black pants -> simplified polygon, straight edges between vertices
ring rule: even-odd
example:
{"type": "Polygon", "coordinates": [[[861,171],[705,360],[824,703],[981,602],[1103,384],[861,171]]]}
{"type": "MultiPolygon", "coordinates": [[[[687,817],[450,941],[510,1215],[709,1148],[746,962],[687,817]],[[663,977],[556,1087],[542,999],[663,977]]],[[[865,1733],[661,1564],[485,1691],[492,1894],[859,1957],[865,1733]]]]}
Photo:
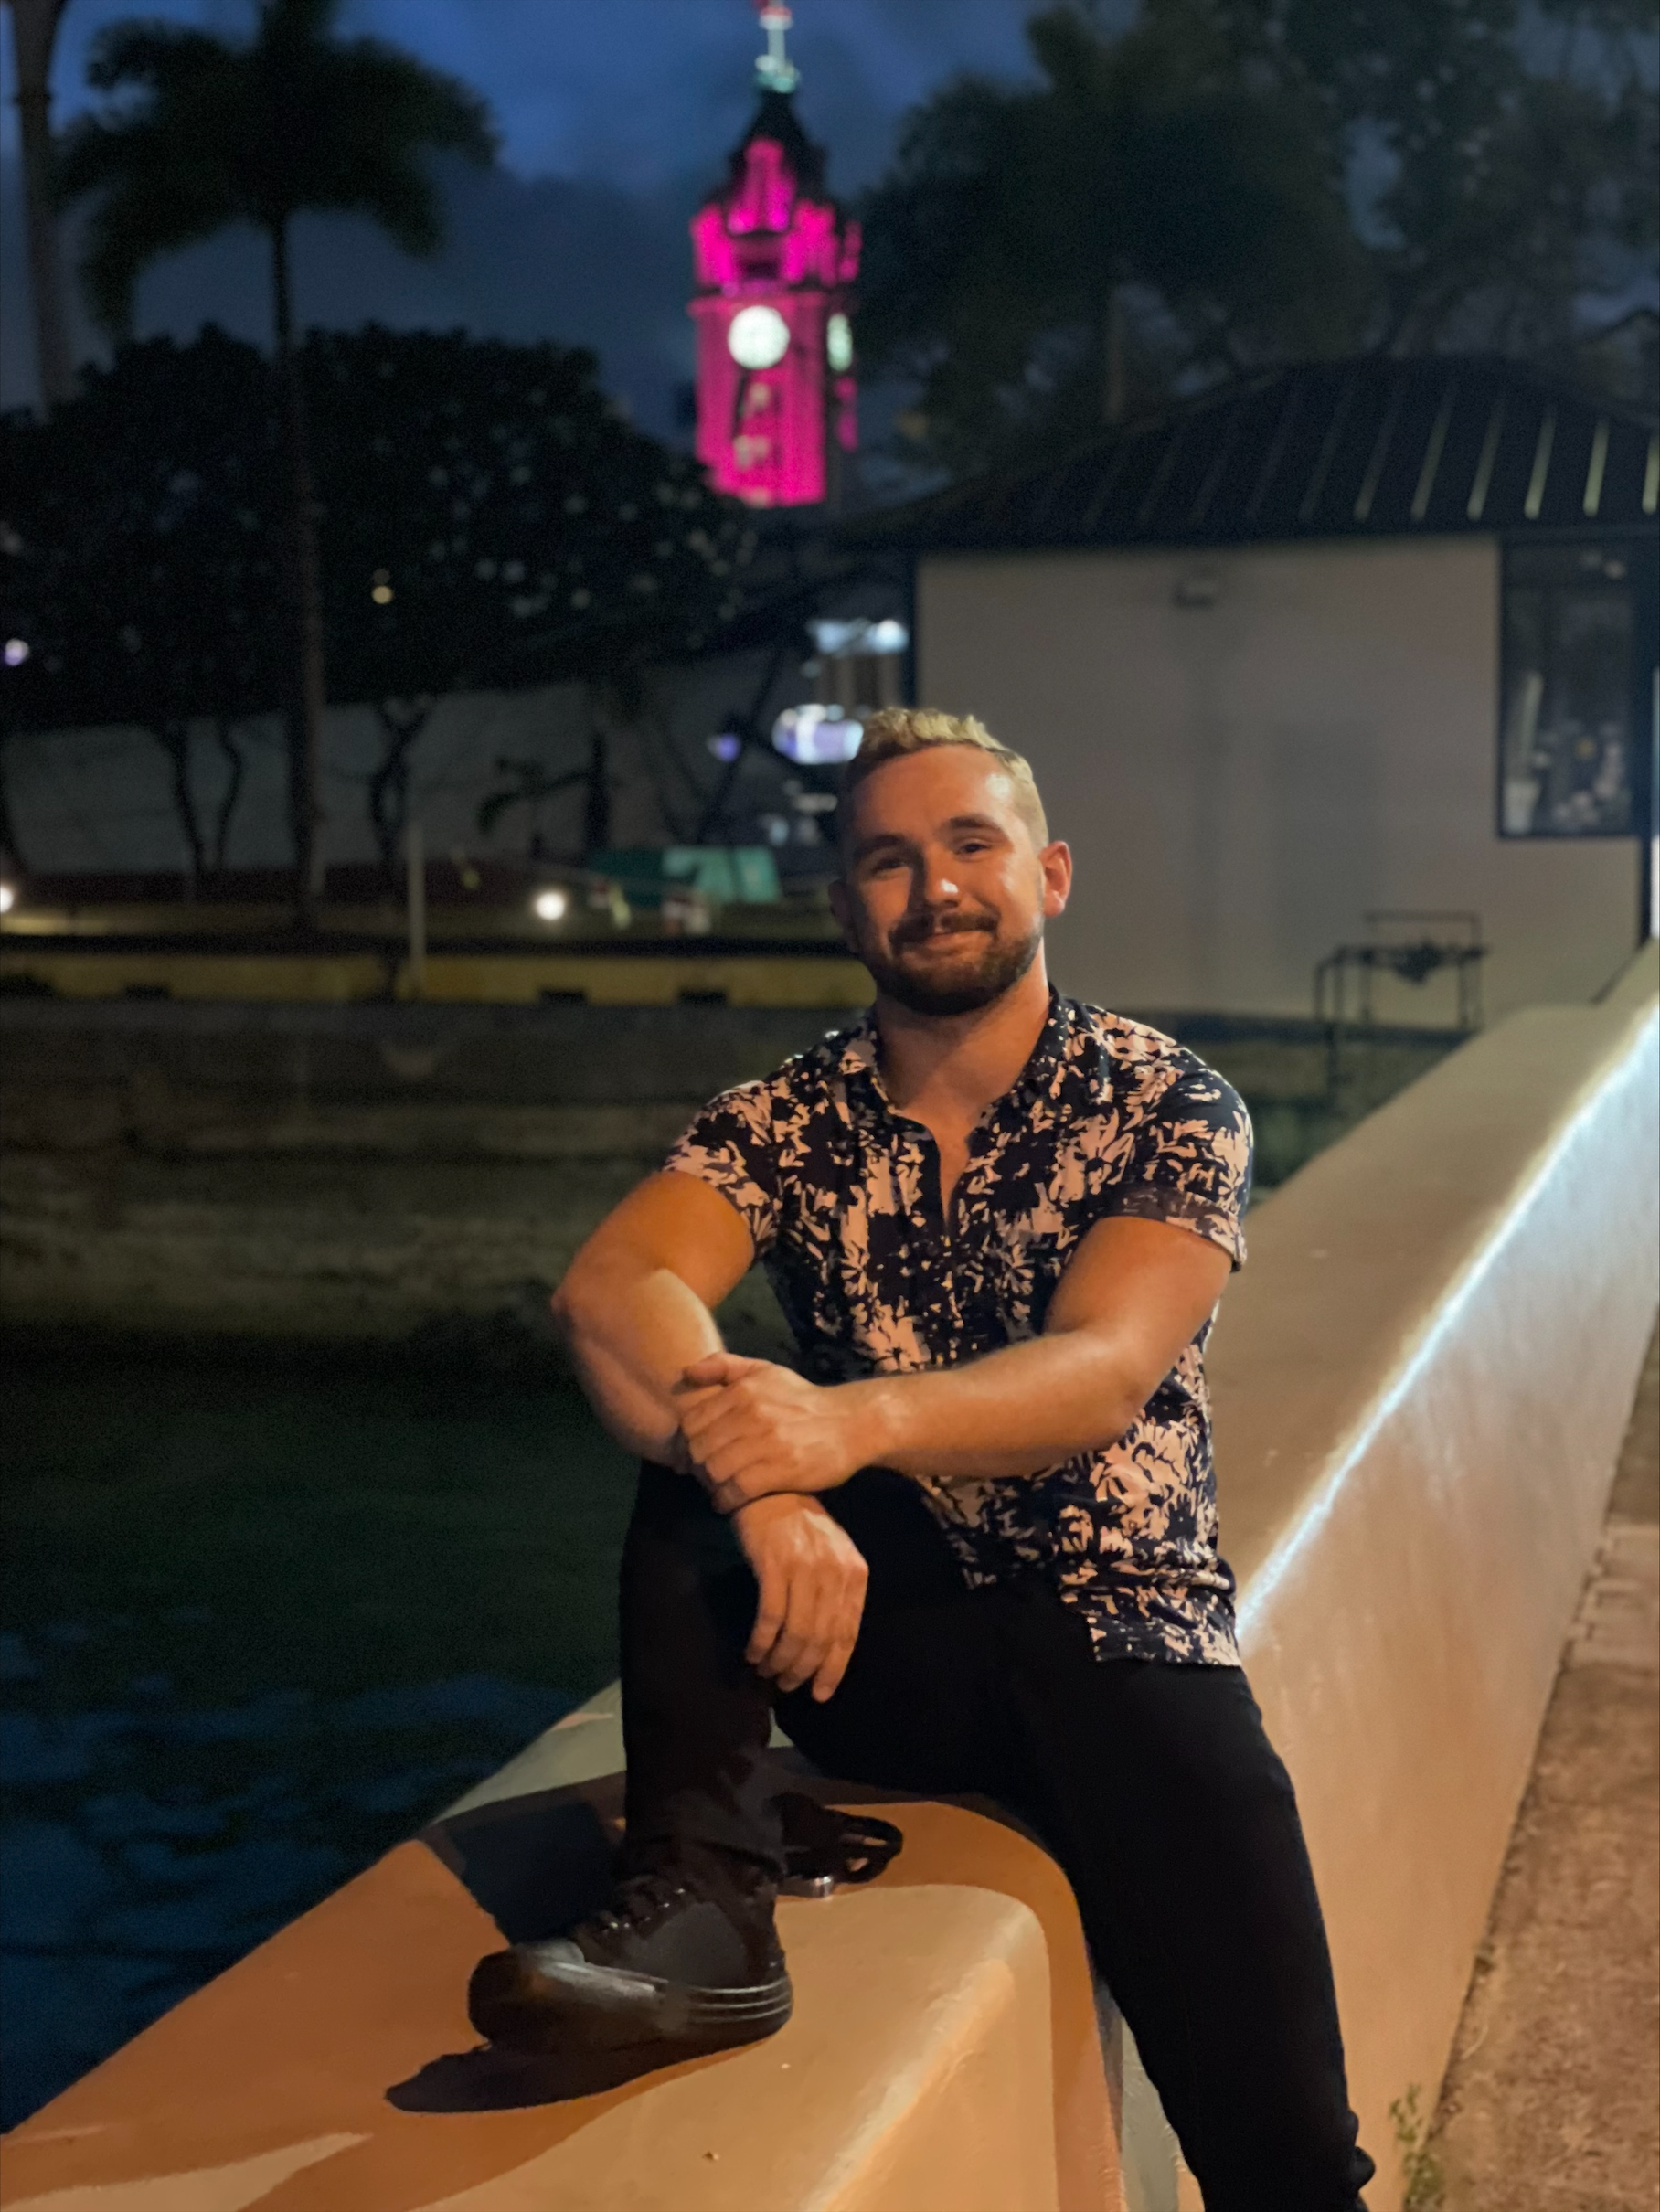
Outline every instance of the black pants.
{"type": "Polygon", "coordinates": [[[779,1693],[743,1661],[757,1591],[731,1532],[690,1479],[644,1467],[622,1568],[622,1659],[630,1845],[652,1851],[668,1843],[713,1845],[782,1865],[765,1753],[773,1709],[793,1741],[827,1773],[909,1792],[983,1793],[1006,1805],[1041,1834],[1071,1881],[1096,1964],[1123,2012],[1210,2212],[1355,2212],[1374,2166],[1356,2143],[1325,1931],[1289,1778],[1268,1741],[1245,1677],[1239,1669],[1095,1659],[1085,1625],[1042,1582],[968,1592],[923,1502],[902,1478],[870,1470],[824,1498],[866,1556],[871,1576],[860,1636],[843,1685],[827,1703],[779,1693]]]}

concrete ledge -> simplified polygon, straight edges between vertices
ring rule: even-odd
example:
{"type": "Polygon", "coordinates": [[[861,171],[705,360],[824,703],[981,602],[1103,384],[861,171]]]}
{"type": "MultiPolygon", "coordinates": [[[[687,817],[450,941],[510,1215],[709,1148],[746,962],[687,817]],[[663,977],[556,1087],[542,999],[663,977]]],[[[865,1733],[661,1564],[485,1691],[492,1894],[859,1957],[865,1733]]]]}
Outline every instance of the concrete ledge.
{"type": "Polygon", "coordinates": [[[1252,1216],[1252,1262],[1225,1305],[1211,1356],[1224,1543],[1240,1578],[1244,1654],[1270,1725],[1296,1781],[1330,1929],[1363,2137],[1384,2171],[1368,2196],[1376,2212],[1399,2203],[1389,2105],[1415,2083],[1431,2111],[1564,1642],[1588,1570],[1656,1305],[1656,962],[1653,945],[1599,1006],[1526,1010],[1463,1048],[1314,1161],[1252,1216]]]}
{"type": "Polygon", "coordinates": [[[603,1874],[616,1797],[613,1782],[495,1798],[400,1847],[157,2024],[7,2138],[0,2200],[16,2212],[1097,2212],[1118,2201],[1113,2135],[1083,1948],[1069,1890],[1047,1855],[1001,1823],[953,1804],[899,1804],[907,1849],[878,1883],[824,1902],[783,1901],[780,1915],[799,1998],[795,2019],[767,2043],[619,2084],[600,2071],[504,2063],[474,2049],[463,2003],[470,1965],[505,1931],[526,1940],[561,1923],[603,1874]]]}

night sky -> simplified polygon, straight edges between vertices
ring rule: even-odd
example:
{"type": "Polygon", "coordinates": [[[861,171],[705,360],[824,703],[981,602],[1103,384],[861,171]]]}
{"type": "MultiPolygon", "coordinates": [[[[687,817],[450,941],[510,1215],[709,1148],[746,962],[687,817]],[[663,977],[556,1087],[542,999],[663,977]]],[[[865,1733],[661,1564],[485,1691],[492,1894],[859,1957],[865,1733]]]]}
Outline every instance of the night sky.
{"type": "MultiPolygon", "coordinates": [[[[356,222],[317,220],[303,225],[298,252],[300,311],[308,321],[465,326],[510,338],[552,337],[595,346],[607,378],[651,429],[673,427],[675,388],[690,371],[686,219],[748,119],[754,58],[763,43],[748,0],[346,0],[341,28],[386,37],[471,82],[490,101],[503,138],[502,167],[488,178],[460,171],[446,180],[452,212],[449,246],[435,263],[410,262],[356,222]]],[[[965,68],[1012,76],[1026,68],[1021,0],[797,0],[792,50],[803,77],[798,101],[806,126],[830,147],[832,188],[850,194],[881,171],[905,107],[965,68]]],[[[253,239],[229,235],[159,264],[140,287],[139,330],[190,335],[206,316],[261,341],[269,326],[261,255],[253,239]]],[[[85,55],[100,26],[122,16],[165,16],[238,35],[251,22],[250,0],[70,0],[59,37],[54,117],[60,124],[85,103],[85,55]]],[[[4,70],[4,235],[0,237],[0,402],[32,398],[33,362],[23,303],[9,35],[4,70]]]]}

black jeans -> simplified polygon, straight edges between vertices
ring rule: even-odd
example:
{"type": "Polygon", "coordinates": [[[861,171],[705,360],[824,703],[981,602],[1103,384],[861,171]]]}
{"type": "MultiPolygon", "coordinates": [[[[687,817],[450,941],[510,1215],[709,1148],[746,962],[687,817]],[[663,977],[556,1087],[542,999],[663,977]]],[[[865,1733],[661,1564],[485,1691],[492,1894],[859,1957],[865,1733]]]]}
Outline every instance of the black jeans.
{"type": "Polygon", "coordinates": [[[773,1710],[794,1742],[825,1772],[898,1791],[989,1795],[1031,1824],[1070,1878],[1097,1967],[1121,2006],[1210,2212],[1355,2212],[1373,2164],[1356,2144],[1325,1937],[1291,1785],[1240,1669],[1095,1659],[1085,1624],[1041,1581],[967,1592],[927,1507],[903,1478],[870,1470],[823,1498],[865,1554],[871,1574],[860,1637],[843,1684],[828,1702],[778,1693],[742,1659],[756,1605],[755,1584],[732,1535],[692,1480],[644,1466],[622,1566],[622,1668],[629,1844],[654,1855],[665,1843],[715,1845],[782,1865],[766,1749],[773,1710]]]}

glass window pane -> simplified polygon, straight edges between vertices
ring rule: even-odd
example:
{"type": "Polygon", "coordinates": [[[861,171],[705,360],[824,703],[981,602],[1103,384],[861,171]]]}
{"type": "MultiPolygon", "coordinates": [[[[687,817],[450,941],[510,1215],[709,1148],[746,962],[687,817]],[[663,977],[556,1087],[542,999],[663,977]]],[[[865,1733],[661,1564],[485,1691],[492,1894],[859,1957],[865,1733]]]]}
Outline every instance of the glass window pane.
{"type": "Polygon", "coordinates": [[[1506,564],[1500,828],[1506,836],[1630,835],[1634,827],[1631,717],[1632,700],[1633,610],[1627,560],[1617,548],[1575,546],[1513,551],[1506,564]]]}

